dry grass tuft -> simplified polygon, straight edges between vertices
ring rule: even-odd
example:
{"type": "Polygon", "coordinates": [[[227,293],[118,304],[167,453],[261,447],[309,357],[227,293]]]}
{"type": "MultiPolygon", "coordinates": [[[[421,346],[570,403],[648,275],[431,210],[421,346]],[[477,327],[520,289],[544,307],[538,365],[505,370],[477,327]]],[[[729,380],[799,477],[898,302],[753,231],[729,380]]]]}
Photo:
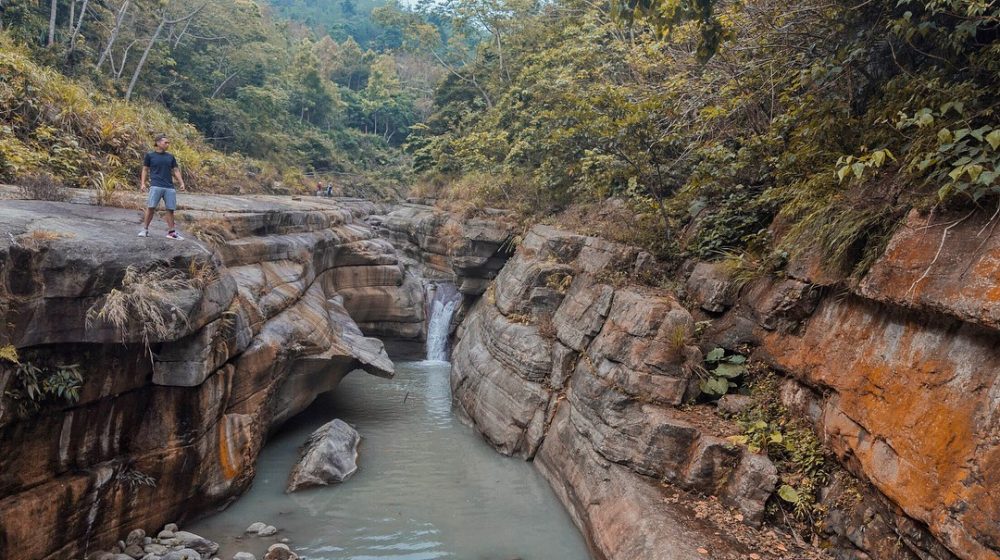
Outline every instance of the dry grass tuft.
{"type": "Polygon", "coordinates": [[[460,222],[449,218],[439,227],[437,232],[443,243],[446,247],[449,255],[454,255],[465,245],[464,234],[464,229],[460,222]]]}
{"type": "Polygon", "coordinates": [[[537,322],[538,334],[547,340],[555,340],[557,336],[557,331],[553,319],[553,314],[549,313],[544,313],[539,316],[537,322]]]}
{"type": "Polygon", "coordinates": [[[29,239],[33,241],[49,241],[74,237],[73,233],[60,232],[43,229],[36,229],[28,232],[19,237],[22,239],[29,239]]]}
{"type": "Polygon", "coordinates": [[[183,311],[171,301],[173,294],[194,287],[194,281],[179,270],[160,266],[143,271],[133,265],[127,267],[120,287],[111,291],[100,306],[96,303],[87,311],[86,323],[88,328],[93,328],[96,323],[109,324],[119,332],[122,343],[127,343],[130,333],[138,333],[140,340],[148,351],[152,341],[165,338],[170,335],[177,321],[187,322],[183,311]]]}
{"type": "Polygon", "coordinates": [[[236,237],[229,223],[223,219],[205,219],[193,223],[188,229],[197,239],[205,243],[215,246],[219,246],[223,245],[228,241],[236,237]]]}
{"type": "Polygon", "coordinates": [[[191,261],[188,271],[188,275],[192,286],[201,289],[213,283],[219,279],[219,273],[216,267],[208,260],[196,260],[191,261]]]}
{"type": "Polygon", "coordinates": [[[37,249],[46,244],[52,241],[74,237],[72,233],[61,232],[43,229],[35,229],[24,233],[15,238],[15,242],[21,247],[28,249],[37,249]]]}
{"type": "Polygon", "coordinates": [[[127,181],[117,176],[105,174],[104,172],[98,172],[90,179],[90,185],[95,191],[95,203],[100,206],[134,209],[140,208],[141,205],[133,198],[127,196],[125,192],[128,188],[127,181]]]}

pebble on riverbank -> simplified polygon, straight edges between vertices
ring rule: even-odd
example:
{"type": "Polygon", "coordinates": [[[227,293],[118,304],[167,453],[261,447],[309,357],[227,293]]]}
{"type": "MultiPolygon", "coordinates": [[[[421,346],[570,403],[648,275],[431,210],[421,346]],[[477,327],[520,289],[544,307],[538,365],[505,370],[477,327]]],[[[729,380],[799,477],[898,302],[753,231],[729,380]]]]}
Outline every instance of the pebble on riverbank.
{"type": "MultiPolygon", "coordinates": [[[[156,539],[147,536],[143,529],[133,529],[123,541],[119,541],[111,551],[96,551],[87,556],[87,560],[221,560],[214,555],[219,551],[220,544],[190,532],[180,530],[176,524],[170,523],[157,533],[156,539]]],[[[285,543],[274,543],[268,549],[262,560],[299,560],[299,556],[285,543]]],[[[271,536],[278,532],[277,527],[256,521],[248,527],[246,532],[261,536],[271,536]]],[[[240,552],[233,556],[233,560],[257,560],[253,554],[246,552],[240,552]]]]}

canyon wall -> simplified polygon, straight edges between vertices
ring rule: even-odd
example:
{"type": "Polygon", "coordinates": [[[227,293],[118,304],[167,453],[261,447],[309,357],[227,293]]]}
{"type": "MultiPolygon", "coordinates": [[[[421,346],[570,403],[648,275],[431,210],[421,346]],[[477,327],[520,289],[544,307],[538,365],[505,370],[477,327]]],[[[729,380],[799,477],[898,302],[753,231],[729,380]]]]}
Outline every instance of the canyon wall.
{"type": "Polygon", "coordinates": [[[681,302],[668,292],[631,286],[629,278],[642,277],[645,255],[634,249],[541,226],[529,231],[516,253],[459,328],[451,383],[458,411],[500,452],[534,460],[575,518],[599,558],[695,558],[735,557],[752,549],[700,518],[671,508],[669,496],[678,489],[690,493],[689,501],[712,495],[739,511],[744,522],[757,523],[776,486],[776,473],[769,461],[721,438],[739,432],[708,419],[716,414],[686,403],[698,394],[694,369],[702,363],[701,352],[691,345],[694,320],[711,320],[701,347],[751,348],[752,356],[782,373],[781,400],[794,413],[813,422],[823,441],[857,481],[836,480],[820,494],[826,514],[820,521],[833,557],[859,559],[994,559],[1000,557],[1000,510],[991,490],[997,476],[1000,349],[997,279],[1000,275],[1000,236],[984,220],[932,223],[914,213],[896,233],[885,252],[864,277],[854,281],[828,273],[816,260],[795,259],[782,277],[765,277],[740,286],[731,267],[711,262],[689,265],[681,302]]]}
{"type": "Polygon", "coordinates": [[[813,420],[819,432],[845,466],[877,488],[890,505],[884,516],[913,558],[997,559],[1000,555],[1000,504],[994,490],[1000,476],[1000,249],[1000,235],[984,216],[933,220],[913,212],[892,238],[883,254],[860,280],[852,281],[832,275],[813,259],[793,260],[784,279],[761,278],[743,289],[740,297],[726,301],[718,295],[733,292],[730,278],[715,265],[697,266],[688,282],[694,305],[716,316],[710,337],[725,344],[749,343],[758,347],[757,355],[791,377],[784,390],[785,402],[813,420]],[[924,537],[928,529],[935,539],[924,537]]]}
{"type": "Polygon", "coordinates": [[[21,360],[51,372],[74,363],[84,378],[76,401],[53,397],[39,405],[27,395],[23,372],[7,362],[0,376],[0,557],[11,560],[64,559],[109,546],[115,539],[137,527],[149,528],[194,517],[237,497],[251,482],[257,455],[269,431],[310,404],[317,394],[333,389],[344,375],[355,369],[390,377],[394,369],[379,340],[365,337],[359,324],[402,338],[422,336],[423,300],[393,248],[362,222],[376,207],[358,200],[294,200],[288,197],[223,197],[184,195],[178,217],[186,241],[165,240],[162,232],[138,239],[137,211],[42,201],[4,201],[0,221],[0,273],[2,342],[16,346],[21,360]],[[117,307],[122,325],[94,314],[117,307]]]}
{"type": "Polygon", "coordinates": [[[480,296],[513,252],[513,228],[505,224],[499,211],[486,211],[494,216],[464,218],[426,204],[409,202],[394,206],[384,215],[371,216],[368,220],[374,230],[394,245],[402,256],[419,271],[421,277],[431,280],[441,280],[455,283],[460,292],[468,296],[480,296]]]}
{"type": "Polygon", "coordinates": [[[683,499],[673,500],[664,486],[716,496],[736,510],[747,523],[758,524],[777,479],[774,467],[767,459],[723,440],[703,410],[679,406],[698,391],[694,368],[702,362],[702,352],[690,343],[695,330],[692,317],[671,294],[661,290],[615,286],[623,277],[642,275],[652,263],[649,255],[628,247],[537,225],[528,232],[516,253],[459,328],[451,379],[453,397],[460,412],[501,453],[533,459],[569,510],[599,558],[735,558],[744,558],[751,548],[715,521],[697,516],[683,499]]]}

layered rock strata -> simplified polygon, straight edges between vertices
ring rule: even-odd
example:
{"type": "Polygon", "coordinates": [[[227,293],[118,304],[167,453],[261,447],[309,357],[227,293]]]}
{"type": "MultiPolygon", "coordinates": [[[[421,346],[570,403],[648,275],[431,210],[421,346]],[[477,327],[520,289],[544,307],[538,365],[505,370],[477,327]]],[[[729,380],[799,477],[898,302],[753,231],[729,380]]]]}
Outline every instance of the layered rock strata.
{"type": "Polygon", "coordinates": [[[501,220],[488,217],[464,219],[426,204],[410,202],[394,206],[386,215],[372,216],[369,221],[378,232],[421,269],[420,276],[432,280],[446,280],[454,283],[463,294],[474,296],[482,294],[510,256],[513,230],[501,220]]]}
{"type": "Polygon", "coordinates": [[[668,293],[631,287],[617,288],[612,281],[625,273],[642,274],[650,256],[628,247],[537,225],[526,235],[516,253],[459,328],[451,378],[453,397],[461,414],[501,453],[534,459],[589,540],[597,558],[723,558],[746,557],[746,548],[717,527],[682,513],[665,500],[664,484],[716,496],[741,511],[746,521],[757,524],[777,479],[775,468],[765,457],[753,454],[718,437],[697,415],[677,407],[698,389],[694,368],[701,363],[701,352],[690,343],[695,328],[692,316],[668,293]]]}
{"type": "MultiPolygon", "coordinates": [[[[710,337],[725,344],[751,343],[760,346],[757,355],[791,377],[782,393],[787,405],[812,419],[821,435],[851,472],[871,482],[885,506],[872,509],[867,523],[899,542],[897,553],[872,553],[871,558],[958,558],[975,560],[1000,559],[1000,503],[995,490],[1000,478],[1000,285],[1000,234],[985,216],[932,221],[913,212],[894,235],[883,255],[860,281],[848,283],[809,261],[793,262],[785,279],[760,279],[744,289],[739,300],[702,288],[705,277],[721,277],[706,264],[696,268],[689,285],[694,304],[708,311],[720,313],[710,337]]],[[[863,550],[871,550],[874,539],[856,530],[843,536],[863,550]]]]}
{"type": "Polygon", "coordinates": [[[269,430],[308,406],[317,394],[331,389],[354,368],[389,377],[394,369],[379,340],[364,337],[352,313],[371,323],[391,316],[397,325],[423,322],[423,302],[411,299],[403,267],[391,246],[377,238],[361,220],[375,209],[363,201],[295,200],[285,197],[228,197],[185,195],[178,216],[187,241],[136,237],[137,212],[69,203],[5,200],[0,214],[0,324],[4,325],[0,343],[16,346],[22,361],[54,372],[60,365],[77,364],[83,379],[76,402],[53,396],[32,411],[18,367],[4,362],[0,382],[0,557],[13,560],[70,558],[101,548],[132,528],[160,526],[171,519],[182,521],[231,500],[248,486],[254,474],[254,461],[269,430]],[[366,289],[385,294],[374,313],[366,289]],[[120,325],[99,313],[117,309],[120,325]]]}

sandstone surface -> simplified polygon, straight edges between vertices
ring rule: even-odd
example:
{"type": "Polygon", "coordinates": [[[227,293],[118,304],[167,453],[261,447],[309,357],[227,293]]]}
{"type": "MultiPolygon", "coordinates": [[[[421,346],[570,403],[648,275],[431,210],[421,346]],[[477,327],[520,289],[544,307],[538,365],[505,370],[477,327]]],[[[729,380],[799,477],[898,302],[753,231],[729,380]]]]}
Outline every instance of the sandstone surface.
{"type": "Polygon", "coordinates": [[[662,483],[695,492],[712,493],[741,511],[748,522],[757,524],[778,477],[770,462],[722,439],[677,407],[695,388],[695,367],[701,363],[701,352],[689,343],[695,327],[691,315],[668,293],[642,288],[618,288],[612,283],[618,272],[635,272],[649,257],[637,249],[538,225],[528,232],[516,253],[459,328],[451,378],[453,397],[460,412],[499,452],[534,459],[585,534],[598,558],[703,558],[709,540],[714,558],[739,558],[748,551],[714,527],[665,504],[662,483]]]}
{"type": "MultiPolygon", "coordinates": [[[[183,521],[231,500],[248,486],[254,474],[254,461],[269,431],[310,404],[317,394],[331,389],[350,371],[359,369],[389,377],[394,369],[379,340],[367,338],[351,314],[358,309],[358,292],[375,289],[382,295],[380,312],[368,311],[368,322],[391,317],[399,324],[422,323],[422,302],[407,293],[405,273],[395,250],[362,222],[376,207],[360,200],[309,199],[269,196],[234,197],[184,194],[177,217],[185,241],[162,238],[162,222],[154,222],[150,238],[137,238],[138,211],[84,204],[88,193],[78,193],[70,203],[4,200],[0,212],[0,320],[4,326],[0,344],[13,344],[22,359],[50,371],[63,364],[78,364],[83,381],[77,402],[50,398],[36,411],[24,410],[8,397],[0,401],[0,556],[12,560],[63,559],[106,546],[135,527],[154,527],[173,520],[183,521]],[[114,291],[125,295],[122,326],[96,316],[114,291]]],[[[20,390],[15,366],[6,363],[0,376],[0,393],[20,390]]]]}
{"type": "MultiPolygon", "coordinates": [[[[1000,558],[1000,503],[994,490],[1000,479],[1000,350],[1000,233],[987,222],[989,215],[930,219],[913,211],[891,239],[884,253],[858,282],[830,290],[831,276],[810,267],[792,267],[788,279],[762,279],[747,287],[735,307],[713,326],[715,340],[725,344],[745,342],[759,347],[756,355],[793,378],[782,393],[786,405],[813,421],[822,436],[852,473],[871,483],[888,507],[872,509],[872,517],[900,544],[892,558],[956,558],[980,560],[1000,558]]],[[[873,550],[878,546],[870,534],[847,530],[856,546],[873,550]]]]}

